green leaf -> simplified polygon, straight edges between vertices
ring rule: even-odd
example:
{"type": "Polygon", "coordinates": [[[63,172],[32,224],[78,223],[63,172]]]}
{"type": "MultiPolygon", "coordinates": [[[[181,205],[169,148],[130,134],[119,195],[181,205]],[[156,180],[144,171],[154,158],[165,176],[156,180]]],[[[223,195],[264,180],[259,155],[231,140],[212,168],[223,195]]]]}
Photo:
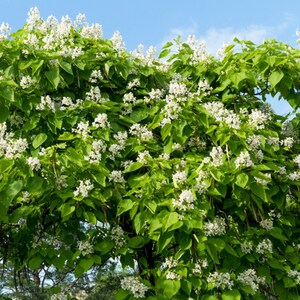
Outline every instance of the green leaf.
{"type": "Polygon", "coordinates": [[[32,143],[32,145],[35,149],[37,148],[44,143],[47,139],[47,135],[44,133],[38,133],[40,134],[36,135],[32,143]]]}
{"type": "Polygon", "coordinates": [[[92,267],[94,263],[94,259],[92,258],[84,258],[86,259],[81,259],[79,263],[79,264],[83,270],[85,272],[86,272],[92,267]]]}
{"type": "Polygon", "coordinates": [[[6,121],[8,119],[9,115],[9,109],[5,104],[4,106],[4,102],[0,101],[0,123],[2,123],[6,121]]]}
{"type": "Polygon", "coordinates": [[[133,163],[126,169],[125,169],[124,173],[127,173],[135,171],[139,169],[144,166],[144,164],[139,162],[135,162],[133,163]]]}
{"type": "Polygon", "coordinates": [[[128,299],[129,295],[130,297],[130,292],[128,290],[124,290],[120,289],[120,291],[119,289],[116,295],[116,300],[124,300],[128,299]]]}
{"type": "Polygon", "coordinates": [[[42,257],[38,256],[33,256],[35,257],[31,258],[28,264],[29,268],[33,270],[38,269],[41,265],[43,261],[42,257]]]}
{"type": "Polygon", "coordinates": [[[97,219],[94,213],[93,213],[89,211],[85,211],[83,214],[83,215],[88,222],[94,225],[96,225],[97,221],[97,219]]]}
{"type": "Polygon", "coordinates": [[[162,283],[163,290],[163,294],[169,299],[170,299],[177,294],[181,286],[180,281],[176,280],[164,280],[162,283]]]}
{"type": "Polygon", "coordinates": [[[159,57],[160,59],[165,57],[168,56],[171,51],[171,49],[164,49],[164,51],[163,49],[159,55],[159,57]]]}
{"type": "Polygon", "coordinates": [[[64,218],[68,216],[74,212],[75,210],[75,206],[71,205],[67,203],[66,203],[62,205],[61,208],[61,212],[62,218],[64,218]]]}
{"type": "Polygon", "coordinates": [[[267,202],[268,200],[267,198],[265,189],[259,184],[257,183],[252,183],[250,186],[251,191],[257,196],[264,201],[267,202]]]}
{"type": "Polygon", "coordinates": [[[54,88],[55,89],[57,89],[58,85],[60,81],[59,69],[57,68],[55,69],[50,71],[46,71],[45,74],[46,78],[47,78],[54,88]]]}
{"type": "Polygon", "coordinates": [[[222,293],[222,300],[239,300],[241,299],[241,295],[239,291],[235,289],[231,290],[228,290],[222,293]]]}
{"type": "Polygon", "coordinates": [[[130,238],[127,245],[128,245],[129,248],[141,248],[145,243],[145,241],[143,237],[141,236],[137,236],[130,238]]]}
{"type": "Polygon", "coordinates": [[[99,243],[94,247],[96,249],[94,250],[100,251],[102,255],[106,254],[112,250],[115,244],[114,243],[112,240],[105,240],[99,243]]]}
{"type": "Polygon", "coordinates": [[[158,249],[158,253],[161,253],[170,243],[173,238],[174,234],[172,230],[171,232],[167,232],[161,235],[158,241],[157,245],[158,249]]]}
{"type": "Polygon", "coordinates": [[[284,74],[281,70],[277,70],[273,72],[272,73],[269,78],[269,83],[270,81],[271,88],[275,88],[275,87],[281,80],[284,76],[284,74]]]}
{"type": "Polygon", "coordinates": [[[167,213],[167,214],[162,220],[163,228],[163,232],[167,231],[167,229],[168,229],[173,225],[179,221],[178,213],[176,212],[169,212],[171,213],[167,213]]]}
{"type": "Polygon", "coordinates": [[[164,141],[169,135],[172,129],[172,124],[166,124],[163,128],[162,126],[161,132],[162,140],[164,141]]]}
{"type": "Polygon", "coordinates": [[[245,188],[246,184],[247,186],[248,180],[249,178],[247,174],[243,173],[239,174],[238,174],[235,181],[235,184],[243,188],[245,188]]]}
{"type": "Polygon", "coordinates": [[[125,212],[133,208],[134,204],[134,202],[132,200],[128,199],[123,199],[125,200],[121,200],[118,205],[117,212],[117,216],[119,216],[125,212]]]}
{"type": "Polygon", "coordinates": [[[71,75],[73,75],[72,65],[70,63],[63,61],[59,61],[59,64],[61,68],[71,75]]]}

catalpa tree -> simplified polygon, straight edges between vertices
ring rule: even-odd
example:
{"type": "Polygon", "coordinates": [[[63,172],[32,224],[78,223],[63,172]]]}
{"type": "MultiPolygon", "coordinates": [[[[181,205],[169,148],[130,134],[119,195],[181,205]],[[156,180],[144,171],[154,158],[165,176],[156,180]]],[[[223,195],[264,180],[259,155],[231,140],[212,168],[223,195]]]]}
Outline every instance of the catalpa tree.
{"type": "MultiPolygon", "coordinates": [[[[277,115],[265,101],[268,96],[278,97],[296,109],[300,102],[300,51],[277,41],[267,41],[258,46],[249,41],[239,41],[220,50],[218,58],[207,54],[204,44],[191,37],[185,42],[178,40],[166,44],[158,58],[153,47],[145,53],[141,47],[128,53],[118,31],[109,40],[102,38],[102,26],[87,24],[82,14],[74,22],[65,16],[60,23],[53,16],[44,21],[35,7],[29,13],[27,24],[17,32],[9,34],[7,24],[1,25],[0,62],[0,174],[0,252],[2,264],[12,263],[17,271],[28,267],[39,285],[39,274],[48,268],[73,270],[77,278],[94,267],[117,257],[124,268],[128,266],[137,271],[121,281],[122,288],[115,297],[119,300],[142,298],[150,300],[176,299],[227,300],[250,299],[300,299],[298,292],[300,281],[299,186],[300,172],[299,115],[289,118],[277,115]]],[[[51,299],[72,299],[72,294],[53,286],[51,299]]]]}

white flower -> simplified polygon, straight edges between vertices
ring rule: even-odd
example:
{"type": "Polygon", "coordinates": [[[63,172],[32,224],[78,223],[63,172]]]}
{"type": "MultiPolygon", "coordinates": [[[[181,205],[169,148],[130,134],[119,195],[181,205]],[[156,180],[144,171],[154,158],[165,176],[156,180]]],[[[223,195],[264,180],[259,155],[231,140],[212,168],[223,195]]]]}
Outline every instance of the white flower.
{"type": "Polygon", "coordinates": [[[100,90],[98,86],[91,86],[90,91],[86,93],[86,99],[93,102],[99,103],[103,102],[103,98],[101,96],[100,90]]]}
{"type": "Polygon", "coordinates": [[[110,126],[110,123],[108,122],[108,118],[106,113],[101,113],[103,114],[98,114],[95,119],[93,123],[92,122],[92,126],[93,126],[97,128],[105,128],[110,126]]]}
{"type": "Polygon", "coordinates": [[[226,289],[227,289],[231,290],[234,284],[230,277],[230,275],[229,273],[213,272],[215,273],[210,273],[208,279],[207,277],[207,282],[210,283],[212,283],[215,288],[219,288],[223,290],[226,289]]]}
{"type": "Polygon", "coordinates": [[[161,90],[159,89],[152,89],[149,93],[149,98],[152,100],[157,100],[162,98],[163,97],[163,93],[165,93],[161,90]]]}
{"type": "Polygon", "coordinates": [[[93,24],[90,26],[85,25],[81,30],[80,33],[82,37],[97,40],[101,39],[103,35],[102,27],[100,24],[96,23],[97,24],[93,24]]]}
{"type": "Polygon", "coordinates": [[[268,231],[272,229],[273,227],[273,220],[271,219],[264,219],[266,220],[262,220],[260,223],[261,227],[268,231]]]}
{"type": "Polygon", "coordinates": [[[147,127],[142,125],[138,123],[134,124],[130,127],[129,132],[130,134],[139,138],[143,141],[146,140],[151,140],[153,138],[153,134],[152,131],[147,129],[147,127]]]}
{"type": "Polygon", "coordinates": [[[293,159],[294,163],[298,166],[299,169],[300,167],[300,155],[298,155],[293,159]]]}
{"type": "Polygon", "coordinates": [[[43,110],[48,109],[52,111],[53,112],[55,112],[55,105],[54,100],[53,102],[51,98],[48,94],[47,96],[41,96],[41,100],[40,105],[39,103],[36,107],[37,110],[43,110]]]}
{"type": "Polygon", "coordinates": [[[164,264],[163,264],[165,268],[175,268],[178,264],[178,260],[172,257],[167,257],[165,260],[164,264]]]}
{"type": "Polygon", "coordinates": [[[213,147],[210,153],[210,155],[212,159],[212,164],[217,167],[222,165],[223,163],[223,154],[224,154],[222,149],[219,145],[218,147],[213,147]]]}
{"type": "Polygon", "coordinates": [[[180,195],[178,199],[174,199],[173,198],[172,203],[174,207],[179,209],[180,210],[185,211],[189,209],[194,209],[194,201],[196,200],[194,195],[191,190],[183,190],[180,195]]]}
{"type": "Polygon", "coordinates": [[[29,166],[30,166],[32,170],[36,170],[36,171],[40,170],[41,166],[39,159],[36,157],[29,157],[28,159],[27,157],[27,162],[29,166]]]}
{"type": "Polygon", "coordinates": [[[173,81],[170,82],[169,88],[169,92],[171,95],[178,96],[183,96],[187,94],[187,88],[185,84],[183,83],[178,83],[178,82],[173,80],[173,81]]]}
{"type": "Polygon", "coordinates": [[[210,102],[203,104],[203,106],[208,112],[217,122],[221,122],[227,124],[228,127],[234,129],[239,129],[241,121],[239,117],[236,113],[225,108],[223,103],[222,102],[214,101],[215,102],[210,102]]]}
{"type": "Polygon", "coordinates": [[[198,84],[198,93],[202,93],[204,95],[202,96],[206,96],[210,95],[211,92],[213,88],[209,85],[208,81],[205,79],[204,81],[200,80],[198,84]]]}
{"type": "Polygon", "coordinates": [[[253,248],[253,243],[250,241],[246,241],[240,245],[241,247],[242,252],[246,254],[250,254],[253,248]]]}
{"type": "Polygon", "coordinates": [[[182,276],[172,271],[168,271],[168,273],[166,275],[166,279],[173,280],[179,280],[183,277],[182,276]]]}
{"type": "Polygon", "coordinates": [[[109,176],[109,181],[115,182],[116,183],[120,183],[124,181],[124,178],[121,171],[117,171],[115,170],[111,172],[109,176]]]}
{"type": "Polygon", "coordinates": [[[89,82],[93,83],[97,83],[99,81],[103,79],[103,77],[100,70],[93,70],[90,76],[89,81],[89,82]]]}
{"type": "Polygon", "coordinates": [[[213,221],[205,223],[203,226],[204,234],[207,236],[215,236],[222,235],[226,233],[226,223],[225,219],[218,216],[213,220],[213,221]]]}
{"type": "Polygon", "coordinates": [[[260,136],[258,135],[252,135],[248,137],[247,140],[246,140],[249,145],[250,149],[253,150],[258,150],[260,147],[261,139],[260,141],[260,136]]]}
{"type": "Polygon", "coordinates": [[[20,85],[22,89],[26,89],[30,87],[35,84],[35,80],[33,79],[29,76],[22,76],[20,83],[20,85]]]}
{"type": "Polygon", "coordinates": [[[96,163],[100,161],[102,157],[102,153],[106,151],[106,147],[105,143],[101,140],[97,140],[92,142],[92,148],[88,156],[86,156],[83,158],[91,163],[96,163]]]}
{"type": "Polygon", "coordinates": [[[181,184],[186,182],[187,178],[186,172],[184,171],[177,171],[172,177],[174,184],[181,184]]]}
{"type": "Polygon", "coordinates": [[[87,138],[88,135],[90,131],[89,128],[89,123],[88,121],[86,122],[81,121],[81,122],[77,124],[77,128],[75,130],[73,127],[72,132],[78,133],[76,134],[80,134],[84,137],[82,138],[87,138]]]}
{"type": "Polygon", "coordinates": [[[257,276],[256,271],[253,269],[248,269],[238,275],[237,277],[237,281],[239,281],[243,284],[245,285],[249,285],[255,294],[259,289],[259,284],[264,284],[265,282],[265,278],[263,277],[257,276]]]}
{"type": "Polygon", "coordinates": [[[144,150],[144,151],[139,153],[137,158],[137,162],[139,162],[143,164],[146,164],[147,163],[147,159],[151,159],[152,158],[148,150],[144,150]]]}
{"type": "Polygon", "coordinates": [[[0,28],[0,41],[7,38],[11,30],[11,29],[8,23],[3,23],[5,22],[1,23],[0,28]]]}
{"type": "Polygon", "coordinates": [[[285,140],[280,141],[281,145],[282,145],[288,148],[289,149],[291,149],[292,148],[295,141],[293,137],[288,137],[284,139],[285,140]]]}
{"type": "Polygon", "coordinates": [[[144,298],[146,293],[148,289],[148,287],[140,282],[136,277],[130,276],[131,277],[126,277],[122,279],[121,280],[121,288],[125,290],[127,290],[131,292],[135,298],[144,298]]]}
{"type": "Polygon", "coordinates": [[[79,196],[83,197],[87,197],[88,196],[90,191],[94,188],[94,186],[89,179],[85,180],[81,180],[79,181],[79,185],[73,193],[75,197],[79,197],[79,196]]]}
{"type": "Polygon", "coordinates": [[[298,181],[300,178],[300,171],[297,171],[293,172],[289,174],[288,175],[287,177],[289,177],[287,178],[293,181],[298,181]]]}
{"type": "Polygon", "coordinates": [[[267,122],[267,121],[271,120],[271,115],[267,113],[267,114],[262,112],[262,111],[257,109],[253,109],[251,113],[249,115],[249,125],[253,126],[256,129],[264,129],[267,122]]]}
{"type": "Polygon", "coordinates": [[[295,283],[298,285],[300,285],[300,271],[293,270],[289,270],[288,273],[288,277],[289,277],[295,280],[295,283]]]}
{"type": "Polygon", "coordinates": [[[273,253],[273,247],[272,243],[269,239],[265,239],[257,245],[256,250],[257,253],[264,254],[268,252],[271,253],[273,253]]]}
{"type": "Polygon", "coordinates": [[[129,90],[134,88],[140,86],[140,80],[136,78],[134,79],[128,83],[126,88],[129,90]]]}
{"type": "Polygon", "coordinates": [[[237,168],[244,167],[250,167],[254,165],[250,157],[250,155],[248,151],[244,151],[246,152],[241,152],[239,156],[236,158],[235,163],[235,164],[237,168]]]}
{"type": "Polygon", "coordinates": [[[29,30],[32,30],[37,28],[41,20],[40,13],[37,7],[32,7],[28,13],[27,25],[29,30]]]}
{"type": "Polygon", "coordinates": [[[124,43],[121,35],[119,31],[115,31],[111,39],[114,49],[115,49],[120,52],[122,52],[126,50],[125,43],[124,43]]]}
{"type": "Polygon", "coordinates": [[[126,242],[124,237],[124,233],[123,229],[119,226],[116,226],[112,228],[111,233],[111,237],[115,242],[115,246],[118,250],[119,249],[124,246],[126,242]]]}
{"type": "Polygon", "coordinates": [[[89,254],[92,254],[94,252],[93,245],[88,241],[80,241],[78,244],[78,248],[81,252],[82,255],[85,256],[89,254]]]}

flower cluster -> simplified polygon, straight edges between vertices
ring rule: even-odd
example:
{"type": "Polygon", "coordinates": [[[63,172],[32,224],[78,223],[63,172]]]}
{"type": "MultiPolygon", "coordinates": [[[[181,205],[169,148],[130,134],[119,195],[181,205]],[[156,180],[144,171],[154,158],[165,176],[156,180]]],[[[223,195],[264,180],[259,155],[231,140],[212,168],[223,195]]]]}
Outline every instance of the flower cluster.
{"type": "Polygon", "coordinates": [[[79,181],[79,185],[73,193],[75,197],[86,197],[88,196],[90,191],[94,188],[94,185],[91,183],[90,179],[86,179],[88,180],[81,180],[79,181]]]}
{"type": "Polygon", "coordinates": [[[111,181],[117,183],[122,183],[124,180],[124,178],[122,174],[122,171],[113,170],[110,174],[109,177],[109,181],[111,181]]]}
{"type": "Polygon", "coordinates": [[[97,140],[92,142],[92,148],[90,152],[89,151],[89,155],[85,156],[84,157],[85,160],[89,161],[89,163],[94,164],[92,163],[97,163],[101,160],[102,156],[102,152],[103,154],[105,152],[107,147],[106,147],[105,143],[101,140],[97,140]]]}
{"type": "Polygon", "coordinates": [[[217,147],[213,147],[210,153],[210,155],[212,159],[212,165],[216,167],[221,166],[223,163],[223,155],[224,153],[221,147],[219,146],[217,147]]]}
{"type": "Polygon", "coordinates": [[[237,281],[238,281],[245,285],[249,285],[254,293],[256,293],[259,289],[259,285],[265,283],[265,278],[263,277],[257,276],[256,271],[253,269],[248,269],[238,275],[237,277],[237,281]]]}
{"type": "Polygon", "coordinates": [[[208,279],[207,277],[207,282],[213,284],[214,287],[222,289],[222,290],[227,289],[231,290],[234,284],[230,277],[230,274],[226,272],[212,272],[214,273],[210,273],[208,279]]]}
{"type": "Polygon", "coordinates": [[[246,152],[241,152],[239,156],[236,158],[235,163],[235,164],[237,168],[246,167],[250,167],[254,165],[253,161],[251,160],[250,155],[248,151],[244,151],[246,152]]]}
{"type": "Polygon", "coordinates": [[[82,135],[83,138],[87,138],[88,135],[90,131],[89,127],[89,123],[88,121],[86,122],[82,121],[77,124],[77,128],[74,129],[73,127],[72,132],[74,132],[78,134],[82,135]]]}
{"type": "Polygon", "coordinates": [[[121,280],[121,288],[125,290],[127,290],[131,292],[135,298],[143,298],[145,297],[145,293],[148,291],[148,287],[139,281],[136,277],[130,276],[131,277],[126,277],[122,279],[121,280]]]}
{"type": "Polygon", "coordinates": [[[249,115],[249,125],[253,126],[255,130],[264,129],[266,124],[270,119],[271,121],[271,116],[269,113],[265,113],[260,110],[256,109],[253,109],[249,115]]]}
{"type": "Polygon", "coordinates": [[[116,249],[120,249],[121,248],[125,245],[126,241],[124,236],[124,232],[122,228],[120,226],[116,226],[111,229],[111,237],[115,244],[116,249]]]}
{"type": "Polygon", "coordinates": [[[7,127],[6,123],[0,123],[0,157],[3,156],[9,159],[19,158],[24,151],[28,148],[28,144],[26,139],[21,138],[15,139],[13,139],[13,134],[9,132],[7,132],[7,127]]]}
{"type": "Polygon", "coordinates": [[[79,241],[78,245],[78,249],[80,250],[82,255],[85,256],[93,253],[94,251],[93,246],[90,242],[86,240],[87,241],[79,241]]]}
{"type": "Polygon", "coordinates": [[[216,102],[208,102],[202,105],[204,106],[204,107],[213,118],[218,122],[227,124],[228,127],[234,129],[239,129],[240,127],[241,121],[238,115],[231,111],[225,108],[223,103],[215,101],[216,102]]]}
{"type": "Polygon", "coordinates": [[[131,126],[129,130],[130,134],[137,137],[143,141],[144,140],[151,140],[153,138],[153,134],[152,131],[148,130],[147,127],[142,125],[138,123],[136,123],[131,126]]]}
{"type": "Polygon", "coordinates": [[[257,245],[256,250],[257,253],[262,254],[273,253],[273,247],[272,243],[269,239],[265,239],[257,245]]]}
{"type": "Polygon", "coordinates": [[[293,270],[289,270],[291,271],[288,271],[288,277],[289,277],[295,280],[295,283],[298,285],[300,285],[300,271],[293,270]]]}
{"type": "Polygon", "coordinates": [[[109,123],[107,114],[103,113],[99,114],[98,114],[94,120],[94,123],[93,121],[92,126],[96,127],[97,128],[105,128],[110,126],[110,123],[109,123]]]}
{"type": "Polygon", "coordinates": [[[31,86],[35,84],[35,80],[31,78],[31,77],[27,75],[28,76],[22,76],[22,77],[20,81],[20,85],[22,89],[27,89],[31,87],[31,86]]]}
{"type": "Polygon", "coordinates": [[[194,209],[194,201],[196,200],[194,195],[192,191],[190,190],[183,190],[179,196],[179,198],[171,200],[174,207],[180,209],[178,210],[185,211],[190,209],[194,209]]]}
{"type": "Polygon", "coordinates": [[[55,102],[51,99],[52,98],[48,95],[44,96],[41,96],[41,100],[40,105],[39,103],[36,107],[36,109],[42,111],[48,109],[53,112],[55,112],[55,102]]]}
{"type": "Polygon", "coordinates": [[[226,223],[225,219],[218,216],[213,220],[213,221],[205,223],[203,226],[204,234],[207,236],[215,236],[222,235],[226,233],[226,223]]]}
{"type": "Polygon", "coordinates": [[[40,160],[36,157],[29,157],[28,159],[27,157],[27,162],[31,169],[37,171],[41,169],[41,167],[40,160]]]}

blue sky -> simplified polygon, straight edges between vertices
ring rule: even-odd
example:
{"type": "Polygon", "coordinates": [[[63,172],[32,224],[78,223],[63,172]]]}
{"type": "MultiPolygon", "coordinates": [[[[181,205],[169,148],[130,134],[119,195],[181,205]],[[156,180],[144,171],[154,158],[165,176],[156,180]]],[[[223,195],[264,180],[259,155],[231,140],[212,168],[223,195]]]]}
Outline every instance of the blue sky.
{"type": "MultiPolygon", "coordinates": [[[[194,34],[200,39],[206,40],[208,50],[213,54],[222,46],[223,42],[230,43],[235,36],[241,39],[249,39],[256,43],[261,43],[264,39],[272,38],[285,42],[293,46],[298,47],[295,31],[300,27],[300,0],[285,1],[281,0],[254,0],[248,1],[240,0],[146,0],[61,0],[0,0],[0,22],[8,22],[14,31],[23,26],[26,21],[27,13],[31,7],[37,6],[43,18],[52,15],[60,19],[63,15],[69,15],[73,20],[78,13],[84,13],[89,23],[99,23],[103,26],[104,36],[109,39],[117,29],[122,35],[128,50],[134,50],[140,43],[146,47],[153,45],[159,49],[165,41],[169,41],[181,34],[184,39],[189,34],[194,34]]],[[[281,103],[281,111],[288,107],[281,103]]]]}

